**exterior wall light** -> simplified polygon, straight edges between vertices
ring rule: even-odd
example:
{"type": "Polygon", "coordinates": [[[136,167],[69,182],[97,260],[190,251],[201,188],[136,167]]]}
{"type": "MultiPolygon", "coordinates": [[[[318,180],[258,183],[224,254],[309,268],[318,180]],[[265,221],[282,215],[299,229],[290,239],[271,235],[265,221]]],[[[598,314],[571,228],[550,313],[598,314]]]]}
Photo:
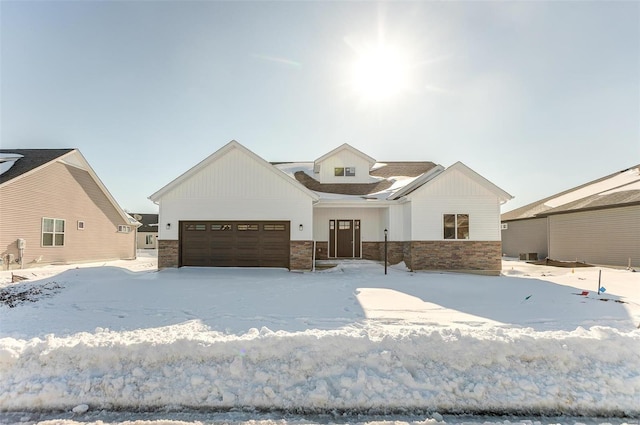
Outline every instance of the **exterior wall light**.
{"type": "Polygon", "coordinates": [[[299,231],[303,231],[303,224],[299,224],[299,231]]]}
{"type": "Polygon", "coordinates": [[[167,223],[166,226],[166,228],[167,230],[171,229],[171,223],[167,223]]]}

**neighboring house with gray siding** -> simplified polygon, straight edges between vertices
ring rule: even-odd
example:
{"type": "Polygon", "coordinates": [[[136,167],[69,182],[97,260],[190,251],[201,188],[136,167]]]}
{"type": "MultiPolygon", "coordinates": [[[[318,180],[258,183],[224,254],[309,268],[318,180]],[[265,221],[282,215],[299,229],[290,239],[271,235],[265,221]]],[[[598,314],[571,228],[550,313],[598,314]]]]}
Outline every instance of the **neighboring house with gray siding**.
{"type": "Polygon", "coordinates": [[[523,254],[537,253],[540,258],[549,258],[562,261],[580,261],[592,264],[640,267],[640,164],[623,170],[506,213],[501,215],[503,250],[504,254],[511,257],[519,257],[523,254]]]}
{"type": "Polygon", "coordinates": [[[157,249],[158,229],[158,214],[138,213],[131,213],[130,215],[138,221],[141,225],[137,230],[137,249],[157,249]]]}
{"type": "Polygon", "coordinates": [[[5,270],[31,267],[40,264],[88,262],[121,259],[133,259],[136,255],[135,236],[137,223],[121,209],[80,152],[76,149],[1,149],[0,157],[0,268],[5,270]]]}

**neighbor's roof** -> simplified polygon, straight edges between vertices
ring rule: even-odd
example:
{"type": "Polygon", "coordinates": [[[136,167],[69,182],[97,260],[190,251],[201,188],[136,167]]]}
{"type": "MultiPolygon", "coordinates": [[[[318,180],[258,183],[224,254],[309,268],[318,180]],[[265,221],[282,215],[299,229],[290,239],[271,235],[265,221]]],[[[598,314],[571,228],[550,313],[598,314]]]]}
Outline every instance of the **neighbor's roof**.
{"type": "Polygon", "coordinates": [[[158,214],[136,213],[129,213],[134,218],[140,223],[143,224],[138,228],[138,232],[158,232],[158,222],[159,216],[158,214]]]}
{"type": "Polygon", "coordinates": [[[640,164],[624,170],[616,172],[606,176],[535,202],[505,213],[501,215],[501,221],[509,221],[541,217],[554,214],[573,212],[580,210],[589,210],[625,206],[640,203],[640,164]]]}
{"type": "Polygon", "coordinates": [[[9,169],[0,175],[0,185],[33,170],[54,160],[74,150],[73,148],[68,148],[66,149],[0,149],[0,154],[15,154],[22,155],[22,157],[15,161],[9,169]]]}
{"type": "Polygon", "coordinates": [[[55,161],[65,162],[72,157],[81,168],[88,173],[121,217],[124,222],[133,226],[138,226],[137,222],[127,215],[104,185],[81,152],[74,148],[67,148],[65,149],[0,149],[0,185],[9,184],[14,184],[14,179],[24,176],[28,173],[33,172],[55,161]]]}

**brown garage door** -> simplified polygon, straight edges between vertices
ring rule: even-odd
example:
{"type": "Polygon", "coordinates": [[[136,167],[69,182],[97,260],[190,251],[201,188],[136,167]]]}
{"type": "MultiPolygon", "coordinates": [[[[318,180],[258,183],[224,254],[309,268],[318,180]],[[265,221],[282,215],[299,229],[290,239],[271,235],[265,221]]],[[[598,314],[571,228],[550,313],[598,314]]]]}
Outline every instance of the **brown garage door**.
{"type": "Polygon", "coordinates": [[[290,243],[290,223],[283,221],[181,221],[180,226],[180,266],[225,267],[289,267],[290,243]]]}

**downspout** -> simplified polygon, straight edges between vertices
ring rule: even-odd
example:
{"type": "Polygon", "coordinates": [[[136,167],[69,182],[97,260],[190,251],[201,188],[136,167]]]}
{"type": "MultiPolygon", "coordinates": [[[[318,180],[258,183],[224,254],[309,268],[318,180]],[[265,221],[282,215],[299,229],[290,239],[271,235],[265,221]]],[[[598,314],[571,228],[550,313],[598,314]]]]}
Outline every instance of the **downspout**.
{"type": "Polygon", "coordinates": [[[316,240],[313,240],[313,245],[312,262],[312,272],[315,272],[316,251],[316,240]]]}

